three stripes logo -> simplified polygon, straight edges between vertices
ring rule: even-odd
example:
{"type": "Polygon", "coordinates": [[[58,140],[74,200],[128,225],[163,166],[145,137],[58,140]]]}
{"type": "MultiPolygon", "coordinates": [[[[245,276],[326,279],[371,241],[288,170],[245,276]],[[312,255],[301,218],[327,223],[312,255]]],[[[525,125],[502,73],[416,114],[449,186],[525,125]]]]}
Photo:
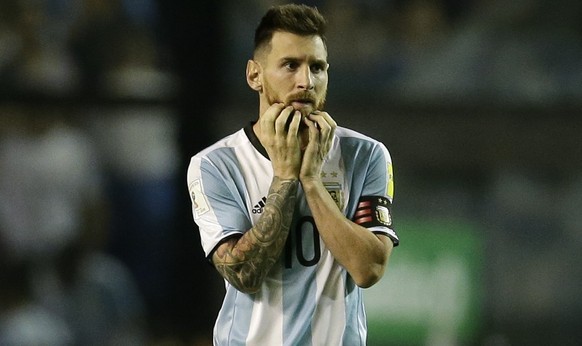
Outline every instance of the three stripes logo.
{"type": "Polygon", "coordinates": [[[267,200],[266,196],[265,196],[253,207],[252,212],[254,214],[261,214],[263,211],[265,204],[267,200]]]}

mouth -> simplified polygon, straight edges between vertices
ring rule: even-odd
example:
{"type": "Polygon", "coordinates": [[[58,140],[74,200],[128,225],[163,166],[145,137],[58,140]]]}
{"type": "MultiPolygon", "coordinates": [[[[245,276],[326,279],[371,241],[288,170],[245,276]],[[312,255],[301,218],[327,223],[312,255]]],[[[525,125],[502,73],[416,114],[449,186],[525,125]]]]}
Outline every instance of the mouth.
{"type": "Polygon", "coordinates": [[[301,110],[310,107],[308,108],[313,108],[314,104],[314,102],[313,100],[305,99],[300,99],[296,100],[292,100],[290,104],[297,110],[301,110]]]}

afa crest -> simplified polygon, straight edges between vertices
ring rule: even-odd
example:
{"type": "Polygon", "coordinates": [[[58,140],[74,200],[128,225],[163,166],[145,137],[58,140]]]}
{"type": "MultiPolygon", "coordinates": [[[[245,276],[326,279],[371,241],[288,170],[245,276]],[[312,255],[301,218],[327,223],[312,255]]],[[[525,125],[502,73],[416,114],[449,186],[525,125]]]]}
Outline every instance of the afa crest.
{"type": "Polygon", "coordinates": [[[376,208],[376,216],[378,221],[384,225],[388,227],[392,227],[392,219],[389,208],[385,206],[378,205],[376,208]]]}
{"type": "Polygon", "coordinates": [[[342,186],[340,183],[336,182],[324,182],[324,185],[326,189],[338,207],[339,209],[343,211],[344,205],[344,197],[343,193],[342,186]]]}

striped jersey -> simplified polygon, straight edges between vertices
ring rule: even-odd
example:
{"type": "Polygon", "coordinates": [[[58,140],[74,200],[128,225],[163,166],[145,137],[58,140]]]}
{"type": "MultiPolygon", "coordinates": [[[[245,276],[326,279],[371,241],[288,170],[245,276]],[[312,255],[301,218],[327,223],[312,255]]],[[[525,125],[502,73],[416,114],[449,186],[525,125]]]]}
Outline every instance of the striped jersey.
{"type": "MultiPolygon", "coordinates": [[[[299,186],[294,214],[285,249],[256,294],[246,294],[238,291],[225,280],[226,292],[214,329],[214,345],[366,345],[367,330],[362,291],[354,282],[346,271],[333,257],[320,237],[302,190],[299,186]]],[[[220,243],[231,236],[244,233],[261,217],[273,176],[272,164],[250,125],[221,140],[192,157],[188,170],[187,179],[194,219],[199,228],[203,250],[208,258],[220,243]]],[[[391,158],[385,146],[380,142],[349,129],[337,127],[331,149],[324,163],[321,175],[323,183],[340,209],[350,220],[357,220],[367,202],[375,198],[388,202],[372,211],[381,222],[362,224],[372,232],[386,234],[397,246],[398,238],[392,227],[390,211],[394,189],[391,158]]],[[[369,217],[369,213],[359,218],[363,220],[369,217]]]]}

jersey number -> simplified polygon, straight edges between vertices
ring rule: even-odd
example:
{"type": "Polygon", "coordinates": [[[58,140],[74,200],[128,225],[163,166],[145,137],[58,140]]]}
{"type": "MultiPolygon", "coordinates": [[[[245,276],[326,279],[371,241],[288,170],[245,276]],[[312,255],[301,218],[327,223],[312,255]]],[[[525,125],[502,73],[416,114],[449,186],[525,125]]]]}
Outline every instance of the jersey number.
{"type": "Polygon", "coordinates": [[[295,233],[288,235],[285,247],[285,268],[292,268],[292,262],[293,250],[295,250],[298,262],[302,265],[307,267],[312,266],[318,263],[321,257],[320,240],[319,234],[313,216],[304,216],[298,220],[295,230],[291,230],[295,233]],[[311,240],[312,244],[306,244],[311,240]],[[293,242],[295,245],[295,249],[293,249],[293,242]],[[295,242],[291,241],[294,237],[295,242]]]}

